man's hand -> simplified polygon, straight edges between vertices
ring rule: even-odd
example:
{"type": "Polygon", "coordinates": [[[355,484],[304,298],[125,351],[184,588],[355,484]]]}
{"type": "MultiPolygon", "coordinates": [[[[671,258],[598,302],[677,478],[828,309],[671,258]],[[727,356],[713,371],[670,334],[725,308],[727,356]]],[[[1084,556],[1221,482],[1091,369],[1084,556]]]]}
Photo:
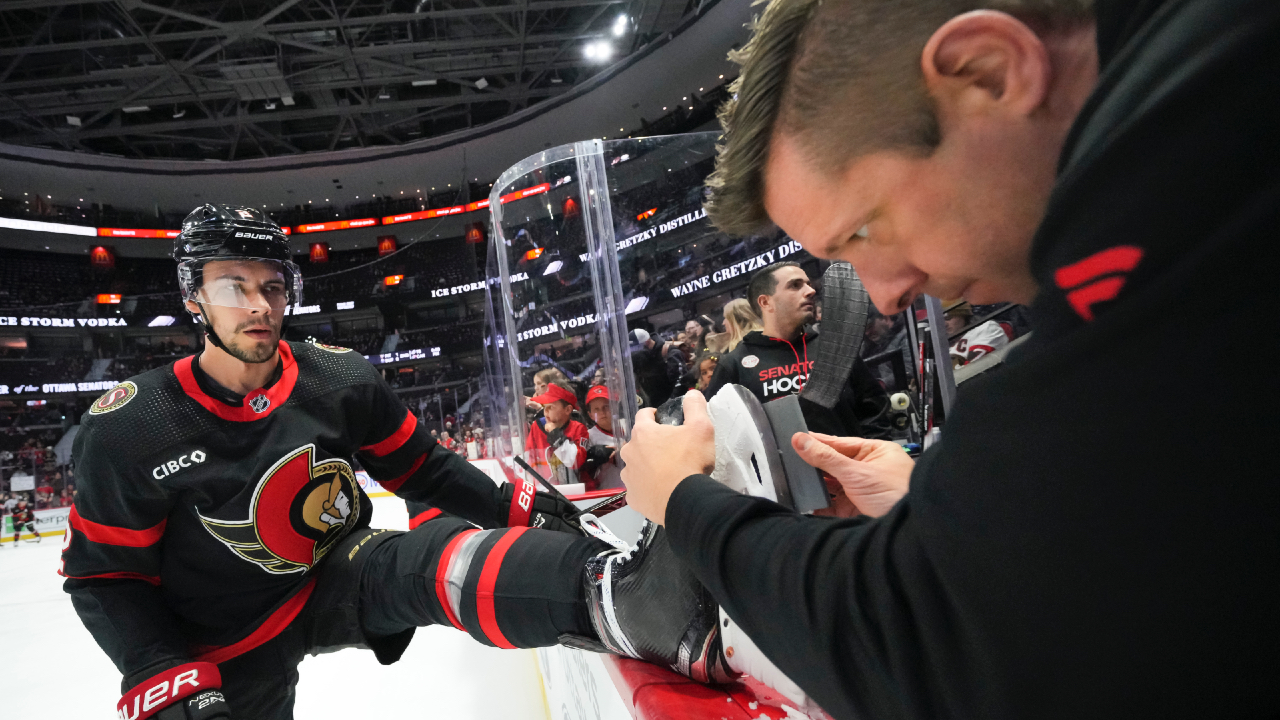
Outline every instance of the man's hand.
{"type": "Polygon", "coordinates": [[[659,425],[655,419],[656,410],[651,408],[639,411],[630,440],[620,451],[624,466],[621,477],[628,490],[627,500],[630,505],[647,518],[659,524],[664,524],[666,507],[671,494],[679,483],[691,474],[710,474],[715,465],[714,429],[706,408],[706,400],[700,392],[690,391],[683,396],[684,423],[679,426],[659,425]]]}
{"type": "MultiPolygon", "coordinates": [[[[897,443],[852,437],[835,437],[819,433],[796,433],[792,438],[792,445],[803,460],[831,476],[842,491],[847,503],[838,497],[833,501],[832,514],[839,516],[852,516],[848,503],[865,515],[876,517],[886,514],[907,492],[914,462],[897,443]]],[[[828,488],[834,492],[838,488],[828,480],[828,488]]]]}

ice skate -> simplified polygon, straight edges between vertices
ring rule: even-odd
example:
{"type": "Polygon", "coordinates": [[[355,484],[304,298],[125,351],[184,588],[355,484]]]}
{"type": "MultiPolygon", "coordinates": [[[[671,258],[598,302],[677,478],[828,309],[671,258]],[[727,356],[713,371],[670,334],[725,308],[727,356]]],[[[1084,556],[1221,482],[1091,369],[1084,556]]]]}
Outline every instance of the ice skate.
{"type": "Polygon", "coordinates": [[[658,664],[699,682],[726,682],[738,675],[728,670],[718,629],[718,606],[712,597],[674,555],[661,526],[648,522],[642,529],[637,545],[627,550],[613,550],[600,554],[588,562],[584,574],[590,618],[599,638],[599,645],[580,638],[562,638],[562,644],[598,651],[605,651],[658,664]]]}
{"type": "MultiPolygon", "coordinates": [[[[716,462],[711,477],[724,485],[744,494],[765,498],[790,505],[791,497],[777,441],[763,406],[748,390],[738,385],[728,384],[708,401],[708,412],[715,427],[716,462]]],[[[797,707],[809,713],[821,713],[820,709],[799,686],[774,665],[743,630],[721,608],[713,610],[719,619],[716,642],[724,673],[730,677],[750,676],[780,693],[797,707]]],[[[680,399],[673,399],[659,408],[656,419],[660,424],[683,425],[683,407],[680,399]]]]}

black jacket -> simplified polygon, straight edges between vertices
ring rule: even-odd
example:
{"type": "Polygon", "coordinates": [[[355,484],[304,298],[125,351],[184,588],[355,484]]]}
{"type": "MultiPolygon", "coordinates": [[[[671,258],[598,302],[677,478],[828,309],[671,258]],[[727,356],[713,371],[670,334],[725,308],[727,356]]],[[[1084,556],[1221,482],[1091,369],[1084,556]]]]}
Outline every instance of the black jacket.
{"type": "Polygon", "coordinates": [[[1269,366],[1280,353],[1274,306],[1276,239],[1280,221],[1280,4],[1272,0],[1098,1],[1101,77],[1063,147],[1056,186],[1031,250],[1031,267],[1041,291],[1032,308],[1037,331],[999,370],[964,384],[941,438],[917,463],[908,496],[882,519],[834,521],[800,516],[766,501],[736,494],[698,475],[677,486],[665,513],[672,547],[764,651],[836,718],[1239,718],[1280,716],[1280,456],[1267,449],[1280,432],[1280,376],[1269,366]],[[1195,379],[1228,377],[1247,361],[1263,363],[1249,381],[1252,412],[1243,413],[1231,387],[1192,388],[1195,379]]]}
{"type": "MultiPolygon", "coordinates": [[[[758,330],[747,334],[733,351],[721,357],[705,393],[708,400],[727,383],[740,384],[749,390],[763,403],[788,394],[796,394],[802,390],[812,368],[808,350],[815,342],[818,336],[816,332],[803,333],[792,342],[766,336],[758,330]]],[[[855,362],[848,381],[837,404],[830,410],[804,398],[800,400],[802,411],[809,429],[833,435],[884,438],[889,437],[888,398],[883,387],[859,359],[855,362]]]]}

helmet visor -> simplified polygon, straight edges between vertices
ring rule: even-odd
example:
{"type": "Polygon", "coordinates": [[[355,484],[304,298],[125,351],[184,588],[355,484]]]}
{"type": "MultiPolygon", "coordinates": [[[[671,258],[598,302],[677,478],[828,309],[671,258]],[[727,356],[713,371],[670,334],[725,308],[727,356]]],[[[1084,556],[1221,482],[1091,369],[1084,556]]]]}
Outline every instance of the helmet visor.
{"type": "Polygon", "coordinates": [[[301,273],[294,262],[252,257],[242,257],[196,262],[184,262],[179,265],[179,272],[182,279],[183,299],[206,305],[251,309],[282,315],[288,303],[297,301],[301,273]]]}

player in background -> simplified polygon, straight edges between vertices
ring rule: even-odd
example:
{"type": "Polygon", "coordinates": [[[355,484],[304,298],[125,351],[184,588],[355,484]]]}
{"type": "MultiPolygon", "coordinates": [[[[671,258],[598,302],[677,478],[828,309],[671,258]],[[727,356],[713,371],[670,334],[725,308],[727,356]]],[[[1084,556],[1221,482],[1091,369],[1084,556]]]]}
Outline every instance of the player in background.
{"type": "Polygon", "coordinates": [[[32,510],[25,498],[19,498],[12,512],[12,522],[14,530],[14,536],[13,543],[16,550],[20,536],[24,530],[34,535],[37,543],[42,540],[36,525],[36,519],[32,510]]]}
{"type": "MultiPolygon", "coordinates": [[[[763,403],[790,394],[799,394],[813,369],[808,350],[817,340],[818,332],[806,327],[816,322],[816,293],[806,272],[796,262],[779,262],[762,269],[753,276],[748,286],[748,302],[761,319],[763,330],[749,332],[734,350],[720,357],[704,395],[711,399],[725,384],[736,383],[748,389],[763,403]]],[[[888,397],[882,386],[859,359],[855,363],[837,404],[830,410],[801,397],[800,404],[809,429],[829,434],[875,438],[889,438],[890,427],[887,419],[888,397]]]]}
{"type": "Polygon", "coordinates": [[[586,448],[588,444],[588,430],[584,424],[572,418],[572,411],[579,409],[576,394],[563,382],[556,380],[548,384],[545,391],[531,399],[542,407],[543,415],[532,422],[528,434],[526,452],[532,467],[542,476],[554,484],[584,483],[590,487],[595,480],[583,470],[586,459],[586,448]]]}
{"type": "Polygon", "coordinates": [[[588,446],[586,450],[586,465],[588,472],[592,474],[594,479],[594,489],[602,489],[623,488],[616,456],[617,440],[613,435],[612,416],[610,408],[610,398],[607,386],[597,385],[589,389],[586,396],[587,413],[594,424],[588,431],[588,446]]]}
{"type": "Polygon", "coordinates": [[[566,644],[658,662],[699,680],[725,679],[713,601],[672,555],[661,532],[652,526],[633,552],[579,531],[568,503],[536,492],[529,481],[500,485],[433,440],[370,364],[349,349],[282,341],[286,308],[301,299],[301,278],[282,230],[257,209],[204,205],[186,218],[174,249],[185,306],[207,335],[202,353],[124,381],[96,401],[84,416],[74,448],[80,494],[70,514],[60,571],[79,617],[122,674],[121,719],[206,720],[217,718],[290,719],[302,657],[354,646],[369,648],[383,665],[398,661],[418,625],[452,625],[487,645],[509,648],[566,644]],[[371,503],[354,478],[353,458],[384,488],[409,501],[427,503],[445,512],[405,533],[370,528],[371,503]]]}
{"type": "MultiPolygon", "coordinates": [[[[993,320],[988,320],[967,332],[950,345],[950,355],[954,366],[963,366],[1009,343],[1009,338],[999,323],[993,320]]],[[[949,337],[962,330],[973,318],[973,307],[967,302],[960,302],[945,312],[945,326],[949,337]]]]}

